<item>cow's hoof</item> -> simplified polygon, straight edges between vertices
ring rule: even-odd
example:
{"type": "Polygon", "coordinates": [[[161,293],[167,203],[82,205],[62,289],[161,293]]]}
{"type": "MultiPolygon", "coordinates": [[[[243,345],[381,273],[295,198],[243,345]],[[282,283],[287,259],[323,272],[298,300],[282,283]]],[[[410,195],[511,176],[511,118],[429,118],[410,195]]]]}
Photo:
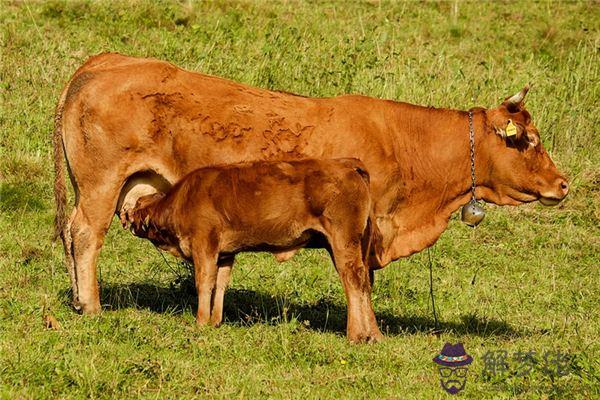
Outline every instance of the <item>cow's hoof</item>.
{"type": "Polygon", "coordinates": [[[98,304],[99,305],[94,304],[90,305],[81,304],[80,309],[78,310],[80,314],[87,315],[95,315],[100,313],[101,309],[100,305],[98,304]]]}
{"type": "Polygon", "coordinates": [[[381,332],[370,332],[369,333],[349,335],[348,338],[351,343],[359,344],[364,343],[371,344],[376,343],[382,341],[384,337],[381,332]]]}
{"type": "Polygon", "coordinates": [[[210,323],[211,326],[217,328],[221,326],[222,322],[221,320],[211,320],[210,323]]]}
{"type": "Polygon", "coordinates": [[[82,307],[80,303],[77,299],[73,299],[71,303],[72,306],[75,311],[79,313],[82,313],[82,307]]]}

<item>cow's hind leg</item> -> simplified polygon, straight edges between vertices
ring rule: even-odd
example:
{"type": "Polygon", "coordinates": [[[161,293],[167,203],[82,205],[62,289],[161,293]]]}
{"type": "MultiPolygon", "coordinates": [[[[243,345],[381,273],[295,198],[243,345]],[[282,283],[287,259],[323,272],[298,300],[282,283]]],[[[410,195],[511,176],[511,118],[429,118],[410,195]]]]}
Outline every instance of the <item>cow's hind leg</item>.
{"type": "MultiPolygon", "coordinates": [[[[77,295],[75,306],[85,314],[93,314],[100,311],[99,287],[96,273],[98,256],[114,214],[117,199],[117,195],[112,197],[104,196],[94,192],[94,196],[80,198],[74,212],[69,228],[71,240],[71,254],[74,261],[77,295]]],[[[118,189],[113,192],[118,194],[118,189]]]]}

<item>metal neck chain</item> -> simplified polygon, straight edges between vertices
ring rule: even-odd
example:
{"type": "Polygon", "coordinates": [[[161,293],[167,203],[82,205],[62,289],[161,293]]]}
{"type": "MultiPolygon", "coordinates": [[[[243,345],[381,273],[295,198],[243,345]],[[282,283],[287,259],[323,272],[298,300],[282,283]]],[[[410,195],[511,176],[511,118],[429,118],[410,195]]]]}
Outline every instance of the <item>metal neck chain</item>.
{"type": "Polygon", "coordinates": [[[475,194],[476,183],[475,170],[475,143],[474,132],[473,119],[473,115],[472,111],[468,111],[469,127],[470,151],[471,172],[471,176],[472,184],[471,188],[472,196],[472,201],[476,202],[477,200],[475,194]]]}

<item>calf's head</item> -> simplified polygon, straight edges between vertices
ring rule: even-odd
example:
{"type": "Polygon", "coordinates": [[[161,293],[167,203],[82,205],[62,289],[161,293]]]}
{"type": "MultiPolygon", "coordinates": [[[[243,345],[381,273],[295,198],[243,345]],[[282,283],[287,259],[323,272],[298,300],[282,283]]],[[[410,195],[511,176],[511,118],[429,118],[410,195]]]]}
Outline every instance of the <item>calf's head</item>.
{"type": "Polygon", "coordinates": [[[508,98],[498,107],[486,111],[488,128],[483,145],[486,156],[484,161],[486,173],[481,189],[482,197],[487,201],[502,205],[515,205],[538,200],[545,205],[555,205],[565,198],[569,189],[568,183],[564,176],[557,169],[541,142],[538,130],[533,123],[529,112],[525,109],[524,100],[530,86],[527,86],[518,93],[508,98]]]}
{"type": "Polygon", "coordinates": [[[150,225],[151,211],[149,206],[153,205],[157,201],[164,197],[164,193],[156,193],[144,196],[143,196],[138,199],[134,208],[126,211],[126,215],[125,218],[130,225],[130,229],[133,234],[139,237],[144,238],[153,239],[153,230],[150,229],[150,225]]]}

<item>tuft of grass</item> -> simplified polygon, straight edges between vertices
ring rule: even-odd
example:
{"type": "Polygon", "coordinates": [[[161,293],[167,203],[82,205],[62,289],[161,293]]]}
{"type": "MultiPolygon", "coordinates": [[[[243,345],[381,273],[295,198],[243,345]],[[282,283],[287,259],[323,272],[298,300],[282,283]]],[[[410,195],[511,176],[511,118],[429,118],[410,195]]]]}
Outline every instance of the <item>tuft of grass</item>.
{"type": "Polygon", "coordinates": [[[446,342],[461,342],[474,358],[464,395],[470,398],[592,398],[600,396],[598,292],[600,241],[600,92],[599,32],[600,10],[594,2],[539,3],[277,2],[114,1],[108,2],[52,0],[41,2],[5,1],[0,3],[0,343],[0,398],[189,398],[193,397],[300,398],[443,398],[432,359],[446,342]],[[560,207],[549,209],[534,205],[512,208],[489,207],[486,223],[473,231],[454,219],[432,251],[435,295],[441,333],[436,336],[429,298],[427,252],[398,261],[378,273],[373,297],[377,316],[388,340],[375,346],[349,346],[344,336],[346,314],[343,291],[327,254],[319,251],[303,251],[287,263],[279,264],[266,254],[243,254],[236,263],[232,289],[226,294],[225,325],[218,329],[198,329],[194,323],[195,298],[187,267],[169,259],[168,265],[149,243],[137,240],[113,223],[98,263],[104,312],[98,317],[80,317],[69,308],[69,281],[62,265],[62,248],[49,242],[53,218],[51,141],[53,111],[63,84],[86,58],[103,50],[164,59],[184,67],[258,86],[320,97],[354,93],[427,105],[465,109],[475,105],[494,106],[528,82],[534,83],[527,105],[555,162],[570,176],[572,193],[560,207]],[[485,373],[484,354],[494,350],[568,353],[571,372],[563,377],[547,375],[538,363],[528,377],[517,377],[513,360],[509,373],[493,377],[485,373]],[[61,330],[46,330],[43,318],[47,313],[59,321],[61,330]]]}

